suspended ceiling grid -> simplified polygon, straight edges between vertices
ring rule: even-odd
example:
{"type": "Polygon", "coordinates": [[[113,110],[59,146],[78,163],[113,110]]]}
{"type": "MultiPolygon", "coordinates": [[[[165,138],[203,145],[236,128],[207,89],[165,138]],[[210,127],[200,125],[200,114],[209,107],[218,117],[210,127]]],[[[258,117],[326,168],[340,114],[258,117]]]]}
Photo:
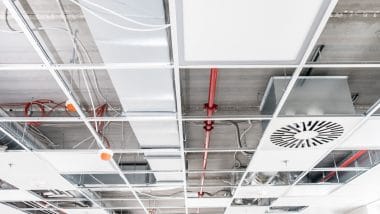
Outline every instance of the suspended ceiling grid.
{"type": "MultiPolygon", "coordinates": [[[[374,120],[376,117],[370,118],[375,111],[362,117],[361,113],[369,110],[371,106],[378,108],[376,101],[378,97],[375,90],[365,86],[376,83],[377,74],[376,69],[378,66],[376,63],[378,55],[376,46],[378,42],[375,31],[378,19],[376,16],[376,3],[369,1],[360,3],[360,5],[353,1],[349,2],[339,2],[318,42],[327,45],[320,59],[323,63],[339,63],[338,65],[320,64],[316,66],[324,66],[328,69],[313,69],[313,75],[334,75],[337,73],[351,76],[358,72],[362,72],[367,76],[360,81],[360,75],[350,83],[350,89],[356,88],[360,93],[360,98],[356,106],[358,114],[354,116],[360,117],[359,125],[365,122],[369,119],[374,120]],[[361,32],[361,35],[344,37],[347,40],[337,39],[336,35],[343,36],[348,34],[345,30],[349,26],[366,29],[369,24],[373,30],[369,32],[361,32]],[[349,47],[352,52],[345,50],[341,51],[349,56],[335,53],[343,49],[336,43],[349,40],[343,48],[349,47]],[[370,10],[366,16],[361,13],[350,15],[350,10],[355,11],[370,10]],[[333,31],[340,27],[343,28],[344,34],[340,30],[338,34],[333,31]],[[351,64],[341,64],[342,61],[351,64]],[[365,67],[374,67],[371,69],[365,69],[365,67]],[[338,69],[333,69],[330,67],[338,67],[338,69]],[[367,42],[367,45],[359,42],[367,42]],[[364,62],[372,64],[360,64],[364,62]],[[353,65],[350,63],[360,63],[353,65]],[[353,21],[357,25],[352,24],[353,21]],[[354,46],[351,49],[350,45],[354,46]]],[[[222,160],[233,160],[232,156],[236,149],[234,140],[234,130],[232,125],[223,123],[224,121],[234,119],[239,121],[250,120],[256,120],[259,118],[270,119],[271,115],[267,116],[260,115],[257,108],[259,104],[266,86],[269,76],[284,74],[290,76],[295,73],[288,67],[297,68],[299,72],[304,68],[311,65],[302,65],[299,67],[296,65],[285,66],[271,65],[224,65],[220,67],[230,67],[225,70],[221,69],[219,88],[220,94],[227,93],[228,96],[219,95],[220,109],[217,114],[218,118],[221,122],[220,131],[215,130],[215,140],[218,144],[214,143],[215,156],[210,156],[210,167],[214,167],[213,162],[215,158],[215,168],[221,170],[223,165],[227,170],[232,167],[220,162],[222,160]],[[253,81],[248,83],[248,87],[257,86],[253,89],[247,88],[239,88],[242,94],[228,94],[228,89],[224,89],[223,85],[228,85],[233,89],[239,83],[242,74],[246,73],[247,78],[241,78],[253,81]],[[282,67],[270,75],[266,71],[255,72],[258,67],[268,67],[269,70],[272,67],[282,67]],[[247,68],[241,73],[238,72],[230,74],[240,67],[247,68]],[[251,96],[254,97],[250,102],[246,102],[246,98],[251,96]],[[227,150],[226,154],[218,153],[223,148],[227,150]],[[234,78],[239,79],[235,82],[228,82],[228,81],[234,78]],[[225,76],[227,82],[222,82],[225,76]],[[222,159],[220,155],[226,155],[222,159]],[[218,138],[218,133],[220,136],[220,141],[218,138]],[[250,93],[251,89],[254,93],[250,93]],[[254,75],[249,74],[254,72],[254,75]]],[[[153,67],[168,66],[174,68],[174,74],[176,78],[177,99],[178,105],[184,109],[184,115],[179,111],[177,120],[184,123],[184,133],[190,132],[190,136],[186,144],[186,148],[180,149],[183,154],[190,153],[186,157],[189,161],[188,170],[192,170],[199,169],[200,163],[195,160],[201,159],[202,145],[202,131],[199,125],[205,118],[202,114],[202,107],[197,106],[207,102],[207,85],[208,69],[205,69],[196,71],[197,67],[211,67],[207,65],[182,66],[184,70],[180,70],[181,66],[176,58],[177,57],[173,57],[173,63],[169,65],[146,64],[141,66],[153,67]],[[187,75],[197,75],[201,77],[194,80],[191,76],[189,80],[187,75]],[[194,150],[198,150],[198,154],[194,154],[194,150]],[[182,86],[182,99],[180,91],[182,86]],[[194,122],[187,120],[196,120],[194,122]],[[196,87],[200,85],[203,87],[196,87]]],[[[43,83],[47,82],[51,83],[55,82],[49,76],[46,70],[42,71],[38,65],[25,65],[25,63],[40,63],[38,56],[34,54],[30,46],[30,54],[35,56],[23,57],[20,64],[5,65],[1,67],[4,77],[0,78],[4,81],[4,96],[4,102],[15,102],[29,100],[40,96],[48,91],[51,93],[51,97],[57,98],[57,95],[60,96],[59,100],[65,100],[64,94],[60,92],[59,86],[53,84],[45,89],[34,87],[37,85],[43,85],[35,82],[29,86],[22,88],[15,87],[13,95],[6,92],[8,88],[14,88],[5,84],[18,81],[27,82],[16,75],[13,78],[14,73],[19,73],[22,78],[26,78],[24,74],[25,70],[31,68],[37,71],[28,71],[28,79],[47,78],[42,80],[43,83]],[[10,71],[11,68],[20,69],[20,66],[25,66],[24,70],[14,71],[10,71]],[[25,93],[26,90],[34,90],[32,97],[30,93],[25,93]],[[30,76],[32,72],[36,76],[30,76]]],[[[82,132],[72,123],[78,124],[84,131],[88,128],[82,124],[78,118],[56,117],[50,118],[40,118],[37,120],[50,120],[47,122],[54,123],[52,126],[46,125],[46,131],[43,126],[41,129],[45,132],[59,145],[61,149],[71,148],[75,145],[69,145],[73,141],[77,142],[82,132]],[[60,136],[62,129],[67,132],[68,138],[60,136]],[[78,136],[76,140],[75,136],[76,132],[78,136]],[[59,125],[53,125],[58,123],[59,125]]],[[[140,153],[144,152],[139,148],[133,134],[129,134],[128,147],[124,148],[122,143],[119,148],[118,139],[123,131],[114,131],[117,129],[112,127],[109,130],[116,133],[110,133],[111,143],[116,142],[113,147],[116,151],[123,152],[140,153]]],[[[116,108],[120,108],[118,101],[111,83],[107,77],[107,73],[104,71],[98,75],[105,75],[97,78],[99,78],[103,93],[110,93],[106,97],[111,100],[116,108]]],[[[114,124],[110,124],[118,127],[122,126],[127,132],[131,132],[127,122],[119,122],[121,121],[136,120],[140,119],[147,120],[155,119],[155,115],[147,117],[137,115],[131,118],[119,117],[110,117],[105,119],[111,121],[118,121],[114,124]]],[[[89,38],[84,40],[90,43],[89,46],[95,63],[101,63],[101,59],[96,56],[96,47],[93,43],[91,47],[92,38],[89,38]]],[[[48,2],[39,1],[34,3],[42,12],[46,8],[55,8],[55,6],[50,6],[48,2]]],[[[69,59],[70,51],[70,43],[61,43],[62,47],[66,52],[61,52],[65,59],[69,59]]],[[[203,208],[200,212],[209,213],[220,213],[224,212],[224,208],[203,208]]],[[[128,65],[121,62],[120,65],[104,65],[98,64],[98,72],[111,66],[128,67],[137,65],[128,65]]],[[[15,117],[13,118],[4,118],[3,121],[11,120],[15,121],[24,122],[31,118],[15,117]]],[[[76,7],[67,3],[73,14],[80,15],[80,10],[76,7]]],[[[199,175],[194,177],[189,176],[187,181],[188,185],[198,181],[199,175]]],[[[255,137],[262,134],[263,131],[258,126],[251,135],[255,137]]],[[[5,57],[3,63],[14,63],[17,59],[5,57]]],[[[83,97],[80,103],[88,107],[88,99],[83,97]]],[[[186,209],[176,209],[171,209],[174,213],[183,213],[186,209]]],[[[251,146],[253,151],[257,146],[258,142],[252,142],[251,146]]],[[[23,115],[16,112],[21,110],[16,110],[11,113],[18,117],[23,115]]],[[[85,88],[75,91],[80,94],[85,94],[85,88]]],[[[171,22],[172,26],[171,30],[175,31],[176,22],[171,22]]],[[[188,209],[189,214],[197,211],[192,207],[188,209]]],[[[68,63],[67,61],[54,58],[59,63],[68,63]]],[[[136,208],[133,213],[143,212],[140,208],[136,208]]],[[[59,39],[52,35],[47,38],[54,38],[62,42],[63,38],[59,39]]],[[[169,213],[170,209],[161,209],[163,213],[169,213]]],[[[210,178],[210,183],[217,182],[217,179],[210,178]]],[[[293,77],[293,81],[298,78],[297,72],[293,77]]],[[[138,202],[129,206],[139,207],[138,202]]],[[[91,142],[88,142],[84,148],[87,149],[91,142]]],[[[358,204],[354,206],[364,205],[367,202],[363,201],[362,204],[358,204]]],[[[91,33],[83,31],[87,37],[91,33]]],[[[178,206],[185,206],[185,204],[179,202],[178,206]]],[[[173,41],[173,47],[177,48],[176,43],[173,41]]],[[[233,212],[230,207],[226,212],[233,212]]],[[[349,29],[351,33],[358,31],[349,29]]],[[[240,170],[242,175],[246,170],[240,170]]],[[[174,17],[172,12],[169,17],[174,17]]],[[[87,24],[78,22],[85,26],[87,24]]],[[[289,86],[287,90],[291,93],[289,86]]],[[[220,187],[223,184],[216,184],[220,187]]],[[[49,21],[42,18],[40,20],[49,21]]],[[[94,209],[91,213],[96,213],[94,209]]],[[[349,117],[354,115],[345,115],[349,117]]],[[[29,14],[32,18],[34,15],[29,14]]],[[[64,151],[67,152],[75,152],[73,151],[64,151]]],[[[24,49],[24,45],[20,48],[24,49]]],[[[157,115],[156,119],[160,119],[157,115]]],[[[272,122],[276,121],[273,118],[272,122]]],[[[357,149],[362,149],[358,146],[357,149]]],[[[13,53],[8,51],[7,53],[13,53]]],[[[355,126],[354,128],[360,128],[355,126]]]]}

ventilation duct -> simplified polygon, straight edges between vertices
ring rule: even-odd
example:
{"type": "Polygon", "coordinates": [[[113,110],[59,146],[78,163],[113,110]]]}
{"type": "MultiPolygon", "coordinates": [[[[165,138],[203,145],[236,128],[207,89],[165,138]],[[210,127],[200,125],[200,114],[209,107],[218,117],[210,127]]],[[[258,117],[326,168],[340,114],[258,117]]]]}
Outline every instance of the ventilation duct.
{"type": "MultiPolygon", "coordinates": [[[[311,115],[315,116],[336,115],[355,115],[355,110],[351,99],[351,95],[347,80],[347,76],[325,76],[319,77],[315,76],[299,77],[299,78],[281,110],[280,116],[298,116],[311,115]]],[[[286,124],[272,132],[270,136],[270,142],[278,147],[287,148],[309,148],[316,147],[334,142],[337,139],[344,133],[344,126],[338,122],[331,121],[328,119],[315,118],[286,124]]],[[[269,82],[263,101],[260,108],[263,114],[273,114],[277,105],[291,78],[292,77],[272,77],[269,82]]],[[[264,122],[264,127],[269,122],[264,122]]]]}
{"type": "MultiPolygon", "coordinates": [[[[1,123],[0,124],[0,134],[1,138],[0,145],[6,145],[6,147],[4,147],[0,148],[4,150],[7,149],[16,149],[14,150],[22,149],[18,143],[16,141],[23,144],[27,147],[31,149],[48,149],[49,147],[45,144],[40,141],[36,138],[23,127],[19,124],[15,122],[3,122],[1,123]]],[[[8,114],[0,108],[0,117],[8,117],[8,114]]]]}
{"type": "MultiPolygon", "coordinates": [[[[281,110],[280,115],[288,116],[292,116],[296,115],[300,116],[307,115],[355,115],[355,110],[351,98],[351,94],[347,80],[348,76],[310,76],[306,77],[302,76],[298,78],[298,79],[281,110]]],[[[265,93],[263,101],[261,104],[260,109],[263,114],[271,115],[275,111],[276,107],[282,96],[291,78],[292,77],[272,77],[270,80],[265,93]]]]}
{"type": "MultiPolygon", "coordinates": [[[[263,122],[263,126],[265,130],[264,134],[248,168],[251,171],[271,171],[275,172],[284,171],[305,171],[332,147],[338,144],[342,137],[348,130],[352,129],[359,120],[355,115],[355,109],[352,102],[350,90],[346,76],[300,76],[294,87],[287,98],[280,112],[279,116],[273,119],[271,123],[263,122]]],[[[272,77],[269,82],[260,108],[262,113],[268,115],[272,115],[282,97],[283,93],[292,77],[272,77]]]]}
{"type": "MultiPolygon", "coordinates": [[[[175,97],[174,90],[172,69],[109,69],[108,72],[121,102],[125,115],[135,114],[144,115],[150,114],[175,117],[176,113],[175,97]]],[[[82,10],[86,19],[104,63],[144,63],[148,62],[155,63],[170,63],[170,56],[168,34],[166,30],[138,32],[118,28],[102,21],[95,17],[86,10],[82,10]]],[[[179,138],[177,121],[172,121],[131,121],[130,124],[139,142],[141,148],[179,148],[179,138]]],[[[139,22],[155,25],[164,25],[166,22],[164,2],[155,0],[121,1],[95,0],[93,2],[128,17],[132,17],[139,22]]],[[[81,4],[94,11],[101,14],[105,18],[115,23],[132,28],[146,29],[151,27],[142,26],[119,18],[113,15],[101,11],[92,5],[85,3],[88,1],[80,1],[81,4]]],[[[152,170],[157,171],[164,170],[160,167],[165,167],[165,170],[178,170],[175,163],[172,168],[155,163],[157,156],[161,156],[161,160],[165,159],[165,154],[151,154],[155,158],[146,158],[152,170]]],[[[168,177],[155,173],[156,181],[180,180],[180,177],[168,177]]],[[[180,162],[180,153],[175,159],[175,161],[180,162]]],[[[172,156],[169,161],[173,161],[172,156]]]]}

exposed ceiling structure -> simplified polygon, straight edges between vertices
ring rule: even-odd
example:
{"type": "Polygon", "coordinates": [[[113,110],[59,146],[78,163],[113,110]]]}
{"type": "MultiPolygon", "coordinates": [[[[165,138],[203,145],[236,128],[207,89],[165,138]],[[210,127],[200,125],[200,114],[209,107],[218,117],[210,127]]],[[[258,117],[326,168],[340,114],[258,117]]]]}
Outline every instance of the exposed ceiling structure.
{"type": "Polygon", "coordinates": [[[371,214],[380,212],[380,192],[377,186],[380,174],[379,114],[380,101],[380,3],[376,0],[155,0],[1,0],[0,7],[0,213],[90,214],[195,214],[282,213],[371,214]]]}

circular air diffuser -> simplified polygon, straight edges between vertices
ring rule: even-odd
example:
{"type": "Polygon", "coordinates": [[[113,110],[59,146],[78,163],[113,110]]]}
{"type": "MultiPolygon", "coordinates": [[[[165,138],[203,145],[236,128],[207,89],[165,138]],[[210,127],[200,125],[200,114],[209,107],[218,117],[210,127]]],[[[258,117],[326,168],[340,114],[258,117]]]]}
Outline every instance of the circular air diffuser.
{"type": "Polygon", "coordinates": [[[343,126],[339,124],[334,122],[324,121],[310,121],[304,122],[294,123],[290,125],[285,126],[273,132],[270,138],[271,142],[276,145],[281,147],[290,148],[306,148],[318,146],[326,144],[331,142],[338,138],[343,134],[344,130],[343,126]]]}

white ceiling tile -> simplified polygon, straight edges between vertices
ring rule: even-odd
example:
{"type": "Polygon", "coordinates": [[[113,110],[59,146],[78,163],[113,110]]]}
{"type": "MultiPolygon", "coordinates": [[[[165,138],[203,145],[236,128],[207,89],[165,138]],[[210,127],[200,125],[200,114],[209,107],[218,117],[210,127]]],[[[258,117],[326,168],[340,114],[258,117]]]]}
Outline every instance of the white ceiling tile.
{"type": "Polygon", "coordinates": [[[0,178],[9,183],[15,186],[20,189],[30,190],[45,189],[75,190],[75,188],[59,174],[53,167],[30,152],[2,152],[0,155],[0,178]]]}
{"type": "Polygon", "coordinates": [[[380,126],[380,119],[378,118],[371,118],[353,133],[340,147],[339,145],[340,148],[351,149],[375,148],[379,148],[379,141],[376,139],[380,139],[380,133],[378,130],[380,126]]]}
{"type": "Polygon", "coordinates": [[[117,172],[113,167],[109,161],[105,161],[101,160],[99,153],[97,151],[93,152],[79,152],[75,151],[69,152],[49,151],[51,152],[39,152],[38,154],[46,160],[52,164],[52,166],[62,173],[91,172],[95,171],[108,172],[117,172]]]}
{"type": "Polygon", "coordinates": [[[309,33],[314,27],[313,22],[317,19],[321,18],[318,16],[329,1],[319,0],[313,0],[309,1],[299,0],[286,1],[270,0],[263,1],[257,0],[183,0],[182,4],[183,12],[183,30],[184,56],[186,61],[296,61],[306,42],[309,38],[309,33]]]}
{"type": "Polygon", "coordinates": [[[236,198],[275,198],[280,196],[290,187],[288,186],[274,186],[265,185],[261,186],[243,186],[237,190],[235,194],[236,198]]]}
{"type": "Polygon", "coordinates": [[[227,210],[226,214],[253,214],[251,213],[258,214],[265,214],[269,207],[265,206],[243,206],[241,207],[231,207],[227,210]]]}
{"type": "Polygon", "coordinates": [[[315,117],[311,118],[303,117],[281,117],[273,120],[269,124],[264,133],[257,150],[248,167],[249,171],[303,171],[307,170],[328,152],[330,148],[339,143],[342,137],[328,143],[309,148],[290,148],[278,146],[271,142],[271,137],[272,133],[281,128],[295,123],[313,121],[322,121],[322,120],[340,124],[344,129],[342,136],[354,127],[354,125],[362,118],[356,117],[346,117],[342,118],[330,117],[315,117]]]}
{"type": "Polygon", "coordinates": [[[0,201],[38,201],[42,199],[33,194],[27,191],[23,190],[14,189],[10,189],[8,190],[0,190],[0,201]]]}
{"type": "Polygon", "coordinates": [[[190,208],[201,208],[226,207],[228,206],[231,200],[230,198],[188,198],[187,202],[187,206],[190,208]]]}
{"type": "Polygon", "coordinates": [[[109,213],[102,209],[65,209],[64,211],[68,214],[109,214],[109,213]]]}
{"type": "Polygon", "coordinates": [[[0,203],[0,213],[9,214],[25,214],[24,212],[20,211],[6,205],[0,203]]]}
{"type": "Polygon", "coordinates": [[[292,188],[286,195],[289,196],[323,196],[327,195],[336,189],[342,186],[341,184],[334,184],[330,185],[297,185],[292,188]]]}

